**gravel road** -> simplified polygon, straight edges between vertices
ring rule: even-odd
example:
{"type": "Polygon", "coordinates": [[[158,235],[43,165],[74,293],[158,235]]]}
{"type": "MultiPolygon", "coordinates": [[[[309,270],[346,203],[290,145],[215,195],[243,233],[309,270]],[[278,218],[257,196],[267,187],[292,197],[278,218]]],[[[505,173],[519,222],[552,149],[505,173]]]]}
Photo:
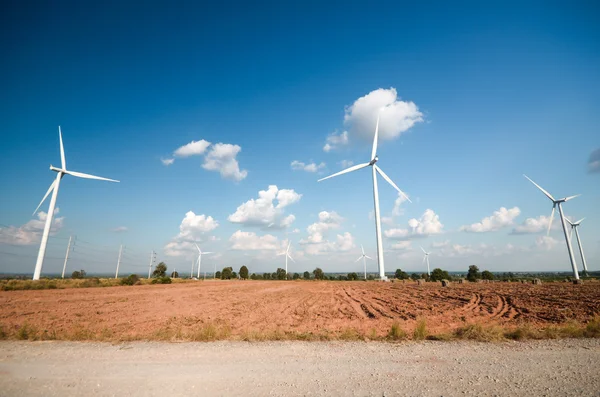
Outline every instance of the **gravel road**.
{"type": "Polygon", "coordinates": [[[119,344],[63,342],[0,342],[0,396],[173,396],[180,395],[317,396],[321,395],[396,396],[600,396],[600,380],[598,369],[600,361],[600,340],[586,339],[582,340],[557,340],[492,344],[468,342],[410,342],[398,344],[354,342],[268,342],[162,343],[140,342],[119,344]]]}

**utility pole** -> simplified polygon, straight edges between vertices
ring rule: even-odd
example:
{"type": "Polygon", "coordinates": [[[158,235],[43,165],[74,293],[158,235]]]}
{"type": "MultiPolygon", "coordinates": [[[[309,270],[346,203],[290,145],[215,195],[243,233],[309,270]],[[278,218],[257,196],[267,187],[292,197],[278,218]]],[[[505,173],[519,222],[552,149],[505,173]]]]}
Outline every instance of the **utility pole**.
{"type": "Polygon", "coordinates": [[[120,246],[118,258],[116,270],[115,279],[119,278],[118,277],[119,269],[121,258],[123,246],[122,243],[120,246]]]}
{"type": "Polygon", "coordinates": [[[69,254],[71,246],[72,236],[71,237],[70,235],[67,249],[64,263],[62,273],[62,277],[64,280],[65,274],[65,272],[69,254]]]}
{"type": "Polygon", "coordinates": [[[150,261],[149,266],[148,279],[150,278],[151,274],[152,267],[154,259],[154,255],[155,255],[154,251],[151,251],[150,261]]]}

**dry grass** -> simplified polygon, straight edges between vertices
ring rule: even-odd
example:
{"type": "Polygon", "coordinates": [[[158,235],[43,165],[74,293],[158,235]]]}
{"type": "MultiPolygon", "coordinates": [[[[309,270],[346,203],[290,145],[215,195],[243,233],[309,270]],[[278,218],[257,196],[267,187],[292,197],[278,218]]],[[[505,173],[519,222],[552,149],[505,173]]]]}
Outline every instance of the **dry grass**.
{"type": "Polygon", "coordinates": [[[423,340],[428,337],[428,333],[426,321],[423,317],[417,321],[417,323],[415,329],[413,333],[413,339],[416,340],[423,340]]]}
{"type": "MultiPolygon", "coordinates": [[[[57,289],[80,288],[111,287],[118,286],[123,286],[122,282],[123,278],[116,279],[114,278],[98,278],[93,277],[82,279],[53,279],[29,280],[0,280],[0,291],[34,290],[57,289]]],[[[151,285],[153,279],[140,278],[136,285],[151,285]]],[[[187,279],[171,279],[173,283],[179,284],[189,282],[198,282],[187,279]]]]}
{"type": "Polygon", "coordinates": [[[397,341],[398,340],[405,340],[407,337],[407,333],[401,328],[399,323],[395,322],[392,325],[388,334],[388,339],[397,341]]]}
{"type": "Polygon", "coordinates": [[[470,324],[463,327],[457,329],[454,333],[454,337],[461,339],[481,341],[485,341],[486,342],[504,340],[504,333],[501,327],[495,326],[484,326],[480,324],[470,324]]]}

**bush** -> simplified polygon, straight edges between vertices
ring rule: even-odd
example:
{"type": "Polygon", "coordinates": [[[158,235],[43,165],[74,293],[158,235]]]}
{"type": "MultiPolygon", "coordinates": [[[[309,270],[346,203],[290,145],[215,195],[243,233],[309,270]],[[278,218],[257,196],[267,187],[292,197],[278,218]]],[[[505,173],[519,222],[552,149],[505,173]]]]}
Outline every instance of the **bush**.
{"type": "Polygon", "coordinates": [[[151,283],[154,284],[171,284],[172,281],[170,277],[165,276],[163,277],[157,277],[152,279],[151,283]]]}
{"type": "Polygon", "coordinates": [[[171,274],[171,278],[179,278],[179,275],[177,271],[173,271],[171,274]]]}
{"type": "Polygon", "coordinates": [[[310,278],[310,273],[307,271],[306,271],[303,273],[303,277],[305,280],[309,280],[310,278]]]}
{"type": "Polygon", "coordinates": [[[413,333],[413,339],[418,340],[422,340],[426,338],[427,336],[427,330],[426,323],[425,319],[420,319],[417,323],[416,327],[413,333]]]}
{"type": "Polygon", "coordinates": [[[80,270],[78,271],[74,271],[71,276],[72,279],[81,279],[85,278],[86,273],[84,270],[80,270]]]}
{"type": "MultiPolygon", "coordinates": [[[[256,280],[257,278],[256,274],[254,273],[253,272],[250,276],[251,281],[252,280],[256,280]]],[[[241,274],[241,269],[240,272],[241,274]]]]}
{"type": "Polygon", "coordinates": [[[450,278],[449,273],[439,268],[437,268],[432,271],[430,277],[428,278],[432,281],[434,281],[449,280],[450,278]]]}
{"type": "Polygon", "coordinates": [[[124,278],[120,280],[121,285],[127,285],[131,286],[134,285],[139,282],[139,278],[136,274],[132,274],[127,277],[124,278]]]}
{"type": "Polygon", "coordinates": [[[409,279],[410,277],[408,274],[400,269],[396,269],[395,274],[395,278],[400,280],[409,279]]]}
{"type": "Polygon", "coordinates": [[[160,262],[156,267],[152,274],[152,278],[166,277],[167,266],[164,262],[160,262]]]}
{"type": "Polygon", "coordinates": [[[473,265],[472,264],[469,268],[467,275],[467,280],[471,282],[474,282],[482,277],[477,266],[473,265]]]}
{"type": "Polygon", "coordinates": [[[216,271],[215,276],[215,278],[220,279],[221,279],[221,271],[216,271]]]}
{"type": "Polygon", "coordinates": [[[240,278],[244,279],[248,279],[248,273],[249,273],[248,269],[245,265],[240,268],[239,273],[240,278]]]}
{"type": "Polygon", "coordinates": [[[271,278],[271,273],[264,273],[263,276],[264,280],[270,280],[271,278]]]}
{"type": "Polygon", "coordinates": [[[298,273],[294,273],[293,278],[293,280],[297,280],[300,279],[300,274],[298,273]]]}
{"type": "Polygon", "coordinates": [[[399,323],[395,322],[392,325],[390,330],[388,334],[388,338],[392,340],[401,340],[406,339],[407,335],[405,331],[400,327],[399,323]]]}
{"type": "Polygon", "coordinates": [[[358,276],[357,273],[353,272],[348,274],[347,279],[351,281],[355,281],[358,280],[358,276]]]}
{"type": "Polygon", "coordinates": [[[481,278],[485,280],[494,280],[495,278],[494,274],[491,272],[487,270],[486,270],[481,273],[481,278]]]}
{"type": "Polygon", "coordinates": [[[412,273],[414,274],[411,274],[410,278],[414,280],[416,280],[421,279],[421,275],[416,273],[412,273]]]}
{"type": "Polygon", "coordinates": [[[321,268],[317,268],[313,271],[314,277],[317,280],[323,280],[324,278],[324,273],[321,268]]]}

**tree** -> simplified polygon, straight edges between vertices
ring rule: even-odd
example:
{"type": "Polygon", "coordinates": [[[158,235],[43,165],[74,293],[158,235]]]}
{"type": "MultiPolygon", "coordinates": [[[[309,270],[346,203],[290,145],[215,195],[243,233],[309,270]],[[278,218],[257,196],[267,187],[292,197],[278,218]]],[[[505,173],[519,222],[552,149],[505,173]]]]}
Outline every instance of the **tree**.
{"type": "Polygon", "coordinates": [[[317,268],[313,271],[314,277],[317,280],[322,280],[324,277],[324,273],[321,268],[317,268]]]}
{"type": "Polygon", "coordinates": [[[272,280],[276,280],[278,279],[278,275],[277,272],[273,272],[272,274],[271,272],[271,278],[272,280]]]}
{"type": "Polygon", "coordinates": [[[216,271],[215,276],[215,278],[220,279],[221,279],[221,271],[216,271]]]}
{"type": "Polygon", "coordinates": [[[475,282],[476,280],[481,278],[481,275],[477,266],[475,265],[470,265],[469,268],[467,275],[467,280],[471,282],[475,282]]]}
{"type": "Polygon", "coordinates": [[[271,278],[271,273],[264,273],[263,276],[264,280],[270,280],[271,278]]]}
{"type": "Polygon", "coordinates": [[[171,278],[178,278],[179,276],[178,272],[177,271],[173,271],[171,274],[171,278]]]}
{"type": "Polygon", "coordinates": [[[430,280],[433,281],[449,280],[450,278],[449,273],[439,268],[437,268],[432,271],[430,276],[430,280]]]}
{"type": "Polygon", "coordinates": [[[400,269],[396,269],[395,274],[395,278],[400,280],[409,279],[410,277],[408,274],[400,269]]]}
{"type": "Polygon", "coordinates": [[[231,278],[233,279],[237,279],[238,278],[238,274],[234,271],[232,270],[231,278]]]}
{"type": "Polygon", "coordinates": [[[241,267],[239,271],[239,276],[243,279],[248,279],[248,269],[245,265],[241,267]]]}
{"type": "Polygon", "coordinates": [[[310,273],[307,271],[306,271],[303,273],[303,277],[305,280],[309,280],[310,278],[310,273]]]}
{"type": "Polygon", "coordinates": [[[416,273],[413,273],[410,277],[411,279],[416,280],[420,279],[421,277],[422,276],[416,273]]]}
{"type": "Polygon", "coordinates": [[[71,276],[72,279],[81,279],[85,278],[86,274],[85,270],[81,269],[83,270],[75,271],[73,272],[71,276]]]}
{"type": "Polygon", "coordinates": [[[155,278],[162,277],[166,277],[167,266],[164,262],[160,262],[156,267],[152,274],[152,277],[155,278]]]}
{"type": "Polygon", "coordinates": [[[353,281],[358,280],[358,276],[357,273],[353,272],[347,275],[347,279],[351,281],[353,281]]]}
{"type": "Polygon", "coordinates": [[[487,270],[484,270],[481,274],[481,278],[485,280],[494,280],[495,278],[494,274],[491,272],[487,270]]]}
{"type": "Polygon", "coordinates": [[[297,280],[300,279],[300,274],[298,273],[294,273],[293,276],[293,280],[297,280]]]}
{"type": "Polygon", "coordinates": [[[281,268],[277,268],[276,274],[276,278],[279,280],[285,280],[287,279],[287,275],[285,270],[281,268]]]}
{"type": "Polygon", "coordinates": [[[226,280],[232,279],[233,273],[232,267],[224,267],[221,273],[221,279],[226,280]]]}

